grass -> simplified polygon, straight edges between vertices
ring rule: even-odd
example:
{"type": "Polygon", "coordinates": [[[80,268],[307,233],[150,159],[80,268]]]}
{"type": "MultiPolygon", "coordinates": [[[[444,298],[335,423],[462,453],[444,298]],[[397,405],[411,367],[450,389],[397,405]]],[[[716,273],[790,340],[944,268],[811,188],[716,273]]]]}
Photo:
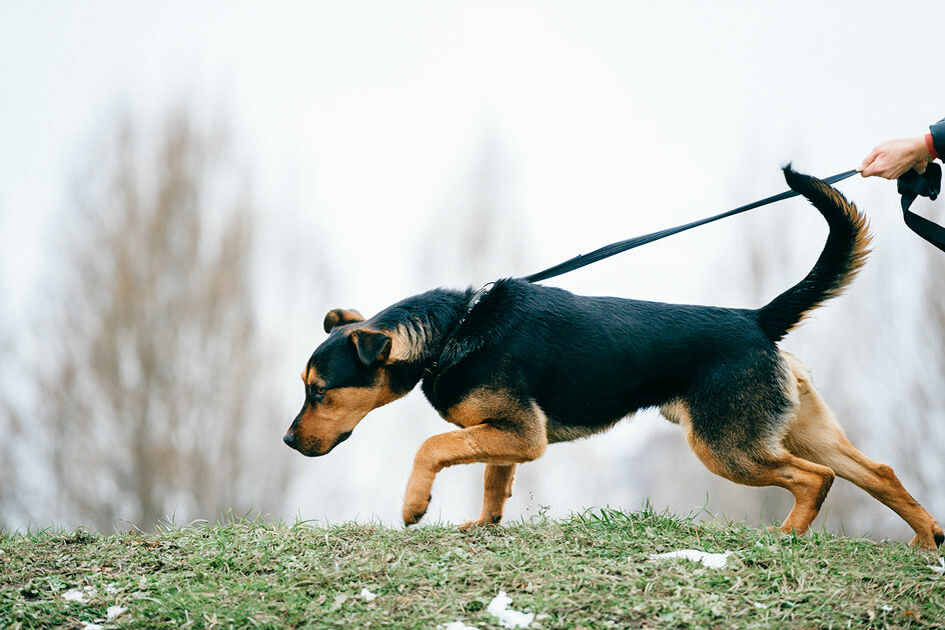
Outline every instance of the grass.
{"type": "Polygon", "coordinates": [[[374,524],[349,524],[338,526],[290,525],[245,519],[162,529],[152,534],[128,533],[104,536],[83,531],[0,534],[0,628],[79,628],[96,621],[105,628],[435,628],[456,620],[481,629],[500,627],[485,607],[501,588],[509,593],[515,610],[537,613],[535,628],[831,628],[945,628],[945,578],[926,567],[937,562],[939,553],[911,549],[901,543],[881,543],[817,533],[796,538],[726,523],[699,524],[646,510],[636,513],[604,510],[575,515],[564,521],[540,519],[466,533],[440,524],[397,530],[374,524]],[[686,548],[735,552],[725,569],[711,569],[687,561],[651,562],[649,554],[686,548]],[[102,621],[111,605],[128,609],[113,621],[102,621]],[[69,601],[62,596],[73,588],[85,594],[86,602],[69,601]],[[370,603],[358,595],[365,587],[379,596],[370,603]]]}

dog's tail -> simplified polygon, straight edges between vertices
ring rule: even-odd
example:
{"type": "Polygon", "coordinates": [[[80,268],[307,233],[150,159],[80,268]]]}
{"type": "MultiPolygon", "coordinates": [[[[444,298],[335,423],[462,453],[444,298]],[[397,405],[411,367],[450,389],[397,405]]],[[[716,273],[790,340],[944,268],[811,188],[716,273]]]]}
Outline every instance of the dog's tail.
{"type": "Polygon", "coordinates": [[[854,278],[865,261],[869,251],[868,246],[871,240],[866,219],[841,193],[821,180],[793,171],[789,163],[783,170],[786,181],[791,189],[802,194],[821,212],[829,225],[829,233],[824,248],[814,266],[804,279],[755,312],[760,327],[771,340],[777,342],[802,321],[809,312],[831,298],[839,295],[854,278]]]}

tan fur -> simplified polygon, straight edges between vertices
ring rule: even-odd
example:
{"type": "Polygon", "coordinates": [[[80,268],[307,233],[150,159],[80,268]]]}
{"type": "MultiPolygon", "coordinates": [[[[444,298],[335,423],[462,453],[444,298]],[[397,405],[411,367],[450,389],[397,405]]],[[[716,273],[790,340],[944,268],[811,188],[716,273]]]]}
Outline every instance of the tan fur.
{"type": "Polygon", "coordinates": [[[750,453],[726,450],[721,458],[718,445],[708,444],[694,434],[689,410],[684,401],[674,401],[661,407],[662,415],[685,428],[691,448],[710,471],[738,483],[753,486],[780,486],[791,492],[795,500],[793,508],[781,527],[781,531],[802,533],[808,530],[819,510],[836,475],[852,481],[895,511],[917,532],[911,544],[918,544],[933,550],[936,546],[934,535],[943,531],[936,522],[906,491],[890,467],[872,461],[851,445],[834,416],[813,384],[808,370],[795,356],[782,352],[787,370],[787,393],[795,402],[795,411],[786,418],[781,443],[775,446],[758,445],[758,450],[750,453]]]}
{"type": "Polygon", "coordinates": [[[663,416],[672,423],[687,427],[691,426],[691,421],[689,409],[685,402],[680,400],[678,400],[665,404],[660,407],[660,411],[663,416]]]}
{"type": "Polygon", "coordinates": [[[316,369],[311,366],[307,366],[302,373],[302,380],[308,385],[314,387],[323,387],[325,384],[324,380],[319,377],[316,369]]]}
{"type": "Polygon", "coordinates": [[[834,473],[829,468],[794,456],[784,451],[767,454],[761,457],[740,453],[726,452],[726,459],[720,458],[714,448],[699,438],[690,429],[688,436],[690,446],[706,467],[714,473],[740,484],[752,486],[777,486],[785,488],[794,496],[795,502],[790,513],[781,526],[783,532],[805,533],[819,510],[834,479],[834,473]]]}
{"type": "MultiPolygon", "coordinates": [[[[486,418],[467,428],[433,436],[424,442],[415,456],[413,469],[407,488],[403,513],[404,524],[414,524],[425,513],[429,504],[433,482],[437,473],[445,467],[475,462],[507,466],[537,459],[547,447],[546,418],[544,413],[533,401],[528,408],[519,408],[511,415],[494,418],[486,418]],[[486,423],[485,419],[494,420],[486,423]]],[[[483,501],[490,501],[490,507],[494,496],[483,501]]]]}
{"type": "Polygon", "coordinates": [[[478,389],[469,394],[460,402],[447,410],[444,419],[463,428],[474,426],[480,424],[486,420],[513,417],[521,413],[521,405],[510,397],[506,391],[490,389],[478,389]]]}
{"type": "Polygon", "coordinates": [[[323,324],[325,332],[329,332],[335,327],[339,325],[343,325],[356,322],[364,321],[364,317],[357,310],[351,309],[333,309],[327,313],[324,319],[323,324]]]}
{"type": "Polygon", "coordinates": [[[790,423],[783,441],[786,448],[793,454],[829,467],[838,475],[854,483],[898,513],[917,533],[911,542],[933,550],[936,546],[934,538],[936,533],[942,534],[942,530],[932,516],[906,491],[891,467],[871,460],[849,442],[834,415],[812,383],[808,370],[796,357],[783,353],[796,380],[799,406],[796,414],[790,423]]]}
{"type": "Polygon", "coordinates": [[[486,464],[484,474],[484,482],[483,503],[480,517],[478,521],[467,521],[459,528],[466,530],[476,526],[495,526],[501,521],[506,500],[511,497],[516,465],[514,464],[508,465],[486,464]]]}
{"type": "MultiPolygon", "coordinates": [[[[326,451],[334,445],[342,434],[352,431],[357,425],[371,410],[397,399],[386,384],[386,379],[381,375],[379,384],[372,388],[334,388],[327,391],[321,403],[316,406],[306,405],[295,429],[296,439],[304,450],[326,451]]],[[[317,376],[311,368],[308,373],[309,383],[318,383],[317,376]]]]}
{"type": "Polygon", "coordinates": [[[661,407],[663,415],[685,428],[690,446],[696,455],[711,472],[740,484],[752,486],[780,486],[791,492],[795,499],[794,507],[782,525],[782,531],[802,533],[807,531],[811,522],[816,516],[834,478],[834,473],[827,468],[794,456],[782,449],[770,449],[760,444],[755,452],[747,452],[736,450],[725,450],[721,457],[717,445],[708,444],[694,433],[689,408],[683,401],[675,401],[661,407]]]}
{"type": "Polygon", "coordinates": [[[392,343],[390,358],[391,361],[409,361],[414,360],[419,357],[424,347],[426,341],[422,333],[414,329],[402,325],[391,331],[387,331],[391,337],[392,343]]]}

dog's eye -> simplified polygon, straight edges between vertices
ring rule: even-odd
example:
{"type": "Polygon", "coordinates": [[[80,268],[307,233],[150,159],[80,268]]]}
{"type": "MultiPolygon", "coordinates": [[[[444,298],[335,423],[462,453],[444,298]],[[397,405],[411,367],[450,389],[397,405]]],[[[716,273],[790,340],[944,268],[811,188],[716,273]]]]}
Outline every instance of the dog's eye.
{"type": "Polygon", "coordinates": [[[313,398],[317,401],[321,401],[324,397],[328,389],[324,387],[315,387],[311,390],[313,398]]]}

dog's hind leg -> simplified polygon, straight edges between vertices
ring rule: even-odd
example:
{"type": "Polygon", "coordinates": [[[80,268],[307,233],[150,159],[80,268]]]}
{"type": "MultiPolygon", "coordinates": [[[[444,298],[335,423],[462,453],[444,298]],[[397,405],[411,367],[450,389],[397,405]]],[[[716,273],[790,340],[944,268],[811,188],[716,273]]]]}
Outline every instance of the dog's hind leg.
{"type": "Polygon", "coordinates": [[[780,486],[791,492],[796,502],[780,529],[785,532],[805,533],[818,513],[835,477],[834,473],[830,468],[795,456],[784,450],[769,452],[763,450],[747,453],[739,449],[727,449],[709,443],[690,430],[688,434],[690,446],[707,468],[714,473],[740,484],[752,486],[780,486]]]}
{"type": "Polygon", "coordinates": [[[783,440],[785,447],[793,454],[830,467],[838,475],[854,483],[893,510],[907,522],[916,533],[910,544],[933,549],[945,542],[945,533],[935,520],[905,489],[891,467],[876,462],[866,456],[849,442],[834,415],[812,383],[806,368],[795,357],[785,354],[792,372],[797,381],[797,391],[800,402],[796,416],[783,440]]]}
{"type": "Polygon", "coordinates": [[[484,475],[484,489],[482,510],[479,520],[470,520],[461,525],[460,529],[467,530],[477,526],[491,526],[496,525],[501,521],[506,500],[511,496],[516,466],[515,464],[508,465],[486,464],[484,475]]]}
{"type": "Polygon", "coordinates": [[[786,395],[785,388],[789,375],[778,356],[759,352],[749,356],[740,364],[733,361],[716,369],[706,371],[706,380],[694,383],[685,400],[678,399],[663,406],[663,412],[685,428],[690,446],[706,467],[714,473],[740,484],[752,486],[778,486],[787,489],[794,496],[794,506],[780,528],[786,532],[806,533],[818,512],[835,477],[834,472],[828,467],[791,454],[780,444],[783,428],[796,405],[796,399],[786,395]]]}

